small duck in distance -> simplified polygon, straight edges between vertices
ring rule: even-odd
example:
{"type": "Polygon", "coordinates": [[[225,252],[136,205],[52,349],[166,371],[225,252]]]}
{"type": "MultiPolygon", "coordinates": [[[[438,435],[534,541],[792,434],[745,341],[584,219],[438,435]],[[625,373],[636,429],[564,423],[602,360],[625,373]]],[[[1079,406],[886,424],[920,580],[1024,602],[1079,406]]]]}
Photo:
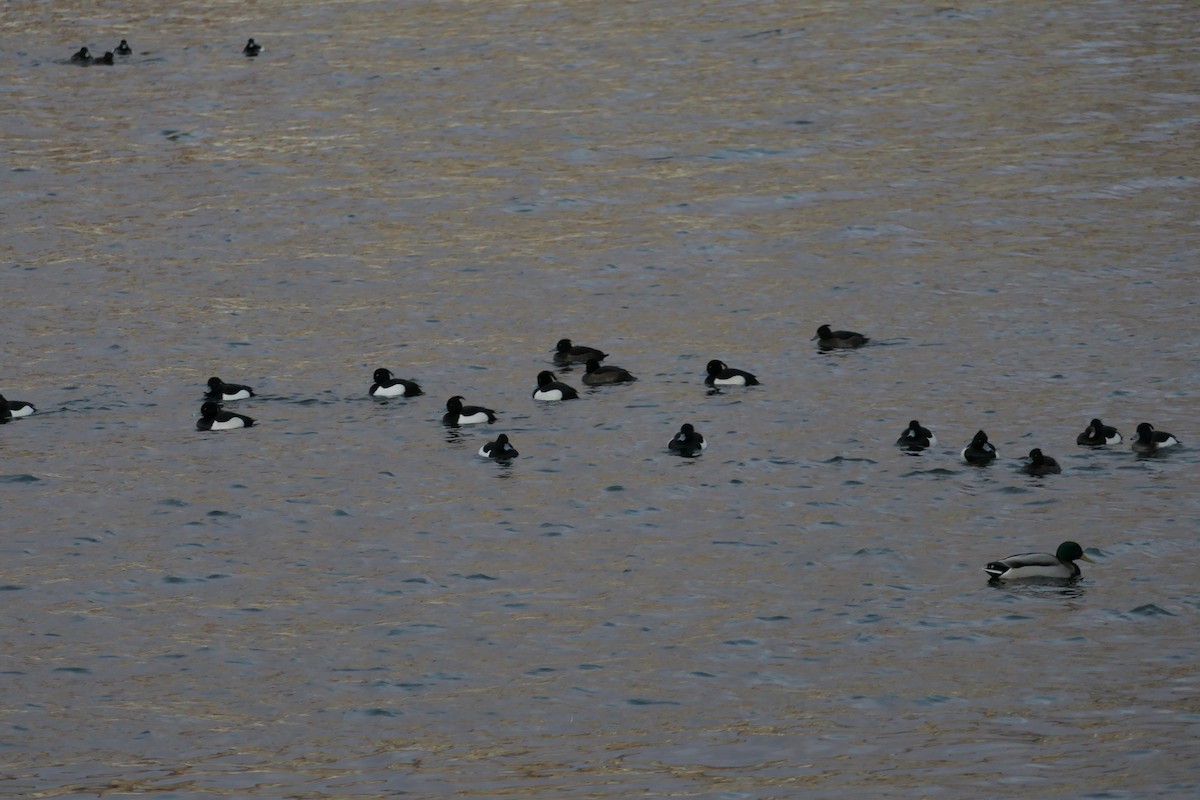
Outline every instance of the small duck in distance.
{"type": "Polygon", "coordinates": [[[1077,438],[1077,445],[1098,446],[1118,444],[1123,442],[1123,437],[1115,427],[1103,424],[1099,418],[1093,418],[1085,430],[1077,438]]]}
{"type": "Polygon", "coordinates": [[[595,348],[579,345],[574,345],[570,339],[565,338],[559,340],[554,351],[554,360],[559,363],[585,363],[590,360],[601,361],[609,355],[595,348]]]}
{"type": "Polygon", "coordinates": [[[254,38],[250,38],[244,47],[242,52],[244,56],[251,57],[256,57],[264,50],[263,46],[255,42],[254,38]]]}
{"type": "Polygon", "coordinates": [[[557,401],[575,399],[579,397],[577,390],[572,387],[557,380],[553,372],[547,370],[539,372],[537,376],[537,387],[532,394],[533,400],[546,401],[557,401]]]}
{"type": "Polygon", "coordinates": [[[383,368],[379,368],[374,371],[373,376],[374,383],[369,390],[369,395],[378,398],[408,397],[417,396],[423,394],[422,390],[416,382],[409,380],[395,378],[390,370],[383,368]]]}
{"type": "Polygon", "coordinates": [[[615,365],[601,366],[597,359],[591,359],[586,362],[586,371],[582,379],[583,383],[590,386],[605,385],[636,381],[636,377],[625,369],[615,365]]]}
{"type": "Polygon", "coordinates": [[[207,382],[208,390],[205,396],[208,400],[225,402],[246,399],[256,395],[250,386],[223,382],[219,377],[209,377],[207,382]]]}
{"type": "Polygon", "coordinates": [[[500,434],[495,441],[484,444],[478,452],[479,456],[498,460],[518,457],[519,453],[510,443],[507,434],[500,434]]]}
{"type": "Polygon", "coordinates": [[[81,47],[81,49],[72,55],[69,60],[72,63],[83,65],[87,65],[91,63],[92,57],[87,47],[81,47]]]}
{"type": "Polygon", "coordinates": [[[1072,579],[1081,576],[1081,571],[1075,560],[1092,561],[1075,541],[1066,541],[1059,546],[1055,554],[1043,553],[1028,553],[1015,555],[986,564],[983,569],[989,576],[989,582],[1013,581],[1033,578],[1072,579]]]}
{"type": "Polygon", "coordinates": [[[111,51],[107,51],[102,57],[96,57],[92,59],[92,65],[114,65],[115,63],[114,55],[111,51]]]}
{"type": "Polygon", "coordinates": [[[922,450],[936,445],[937,440],[935,435],[928,429],[924,427],[916,420],[912,420],[896,441],[896,445],[914,450],[922,450]]]}
{"type": "Polygon", "coordinates": [[[119,56],[128,56],[133,54],[133,51],[126,39],[122,39],[117,47],[115,48],[114,53],[119,56]]]}
{"type": "Polygon", "coordinates": [[[1153,454],[1163,449],[1179,445],[1179,440],[1173,435],[1164,431],[1155,430],[1154,426],[1146,421],[1137,426],[1137,435],[1131,444],[1132,450],[1141,455],[1148,455],[1153,454]]]}
{"type": "Polygon", "coordinates": [[[1033,448],[1029,454],[1029,461],[1022,467],[1022,471],[1027,474],[1033,476],[1041,476],[1053,474],[1060,474],[1062,470],[1057,461],[1052,457],[1044,455],[1040,448],[1033,448]]]}
{"type": "Polygon", "coordinates": [[[707,374],[705,384],[709,386],[741,386],[760,385],[755,375],[739,369],[731,368],[721,360],[714,359],[709,361],[706,368],[707,374]]]}
{"type": "Polygon", "coordinates": [[[849,349],[861,347],[870,341],[869,337],[853,331],[837,330],[832,330],[829,325],[821,325],[812,339],[818,341],[818,346],[820,350],[839,349],[849,349]]]}

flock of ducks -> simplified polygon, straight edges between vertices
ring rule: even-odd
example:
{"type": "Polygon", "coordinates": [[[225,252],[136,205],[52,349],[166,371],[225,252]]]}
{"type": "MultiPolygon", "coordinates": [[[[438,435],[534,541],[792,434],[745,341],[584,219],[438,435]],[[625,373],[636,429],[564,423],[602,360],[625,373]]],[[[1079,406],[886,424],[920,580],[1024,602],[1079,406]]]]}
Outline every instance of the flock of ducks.
{"type": "MultiPolygon", "coordinates": [[[[989,563],[983,568],[993,582],[1033,578],[1076,579],[1081,573],[1075,560],[1091,561],[1076,542],[1063,542],[1054,553],[1023,553],[989,563]]],[[[221,431],[254,426],[253,418],[224,409],[221,403],[254,397],[254,391],[246,385],[224,383],[219,377],[211,377],[196,426],[199,431],[221,431]]],[[[583,384],[594,387],[637,381],[636,377],[622,367],[600,364],[609,355],[595,348],[574,345],[570,339],[559,340],[553,355],[558,364],[584,364],[583,384]]],[[[413,397],[424,393],[415,381],[397,378],[386,368],[375,369],[369,395],[378,398],[413,397]]],[[[484,407],[464,404],[463,396],[449,397],[442,423],[454,426],[496,422],[496,411],[484,407]]],[[[706,386],[760,386],[756,376],[715,359],[707,362],[706,386]]],[[[1176,437],[1145,422],[1139,424],[1131,448],[1140,455],[1151,455],[1180,443],[1176,437]]],[[[540,371],[532,397],[536,401],[551,402],[579,399],[578,390],[558,380],[553,371],[540,371]]],[[[854,331],[836,330],[822,324],[813,338],[822,350],[859,348],[871,339],[854,331]]],[[[708,447],[706,439],[688,422],[667,443],[667,450],[686,457],[696,457],[708,447]]],[[[966,463],[983,467],[998,458],[998,451],[981,429],[960,453],[966,463]]],[[[1123,443],[1120,432],[1095,418],[1077,438],[1077,445],[1105,446],[1123,443]]],[[[937,445],[935,434],[913,419],[895,444],[914,453],[937,445]]],[[[95,57],[83,46],[68,61],[82,66],[115,64],[115,58],[134,54],[126,39],[122,39],[115,49],[95,57]]],[[[1062,473],[1060,464],[1037,447],[1031,450],[1022,471],[1035,477],[1062,473]]],[[[505,433],[480,447],[478,456],[505,461],[520,456],[505,433]]],[[[35,407],[25,401],[8,401],[0,394],[0,423],[35,413],[35,407]]],[[[256,57],[265,49],[251,37],[241,51],[245,57],[256,57]]]]}
{"type": "MultiPolygon", "coordinates": [[[[68,59],[68,63],[80,66],[105,65],[114,65],[117,58],[125,58],[133,55],[134,51],[125,38],[121,39],[120,43],[111,51],[106,51],[103,56],[93,56],[87,47],[82,47],[68,59]]],[[[247,57],[256,57],[266,48],[255,42],[255,38],[250,38],[242,50],[242,54],[247,57]]]]}
{"type": "MultiPolygon", "coordinates": [[[[1031,579],[1074,579],[1081,575],[1077,560],[1091,561],[1076,542],[1063,542],[1054,553],[1023,553],[988,563],[983,569],[992,582],[1031,579]]],[[[207,382],[207,390],[196,425],[198,431],[223,431],[254,426],[254,418],[224,409],[223,403],[254,398],[253,388],[212,377],[207,382]]],[[[554,362],[561,365],[584,364],[583,384],[595,387],[637,381],[636,377],[620,366],[600,364],[609,355],[597,348],[575,345],[570,339],[561,339],[553,351],[554,362]]],[[[457,395],[448,398],[442,422],[449,426],[495,423],[498,415],[492,408],[464,404],[464,397],[457,395]]],[[[376,368],[368,395],[383,399],[424,395],[417,381],[397,378],[388,368],[376,368]]],[[[761,385],[755,375],[715,359],[707,362],[705,384],[711,387],[761,385]]],[[[579,399],[578,390],[560,381],[553,371],[540,371],[531,398],[545,403],[579,399]]],[[[1176,437],[1145,422],[1137,425],[1137,434],[1131,445],[1134,452],[1145,456],[1180,444],[1176,437]]],[[[853,331],[834,330],[822,324],[813,338],[822,350],[861,348],[870,339],[853,331]]],[[[668,451],[692,459],[708,448],[708,441],[688,422],[667,442],[668,451]]],[[[1116,428],[1094,418],[1077,438],[1077,445],[1098,447],[1120,444],[1125,440],[1116,428]]],[[[913,419],[895,443],[909,452],[918,452],[937,445],[936,434],[913,419]]],[[[982,467],[996,460],[998,452],[981,429],[960,453],[966,463],[982,467]]],[[[1060,473],[1061,465],[1039,448],[1033,448],[1022,471],[1035,477],[1060,473]]],[[[505,433],[480,447],[478,456],[505,461],[520,456],[505,433]]],[[[36,413],[34,405],[24,401],[9,401],[0,394],[0,423],[36,413]]]]}

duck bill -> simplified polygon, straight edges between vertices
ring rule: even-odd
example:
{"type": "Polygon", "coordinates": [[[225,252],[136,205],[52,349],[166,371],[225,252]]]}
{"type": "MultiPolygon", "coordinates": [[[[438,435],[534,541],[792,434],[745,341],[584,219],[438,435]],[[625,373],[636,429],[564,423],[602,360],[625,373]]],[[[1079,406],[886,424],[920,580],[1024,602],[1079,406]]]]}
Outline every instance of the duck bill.
{"type": "Polygon", "coordinates": [[[1082,560],[1086,561],[1090,563],[1096,563],[1089,557],[1085,554],[1080,555],[1080,560],[1082,560]]]}

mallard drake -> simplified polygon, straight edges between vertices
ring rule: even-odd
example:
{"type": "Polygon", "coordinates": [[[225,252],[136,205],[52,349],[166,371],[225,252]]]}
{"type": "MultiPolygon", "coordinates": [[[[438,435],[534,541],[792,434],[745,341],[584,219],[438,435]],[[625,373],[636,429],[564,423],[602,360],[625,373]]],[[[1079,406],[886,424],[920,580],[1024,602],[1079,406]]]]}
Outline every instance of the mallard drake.
{"type": "Polygon", "coordinates": [[[1081,572],[1076,560],[1092,561],[1083,551],[1078,542],[1066,541],[1059,546],[1055,554],[1043,553],[1031,553],[1019,554],[988,563],[983,569],[993,581],[1005,581],[1032,578],[1049,578],[1070,579],[1080,576],[1081,572]]]}

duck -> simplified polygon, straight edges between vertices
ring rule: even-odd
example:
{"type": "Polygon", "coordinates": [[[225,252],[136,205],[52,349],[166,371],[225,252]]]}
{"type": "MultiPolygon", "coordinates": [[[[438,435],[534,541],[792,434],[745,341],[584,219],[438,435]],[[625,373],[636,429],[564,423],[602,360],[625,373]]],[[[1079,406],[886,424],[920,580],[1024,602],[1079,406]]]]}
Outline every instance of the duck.
{"type": "Polygon", "coordinates": [[[547,370],[539,372],[537,379],[537,387],[532,394],[532,399],[541,401],[555,401],[575,399],[579,397],[577,390],[557,380],[553,372],[547,370]]]}
{"type": "Polygon", "coordinates": [[[265,49],[260,44],[256,43],[254,39],[250,37],[242,52],[244,56],[251,57],[256,57],[265,49]]]}
{"type": "Polygon", "coordinates": [[[80,50],[73,54],[69,59],[71,63],[86,65],[92,63],[92,57],[87,47],[81,47],[80,50]]]}
{"type": "Polygon", "coordinates": [[[1077,438],[1077,445],[1099,446],[1119,444],[1123,442],[1123,437],[1115,427],[1104,425],[1099,418],[1093,418],[1084,432],[1080,433],[1077,438]]]}
{"type": "Polygon", "coordinates": [[[972,441],[961,453],[962,458],[969,464],[981,465],[989,463],[997,457],[998,453],[996,449],[989,441],[986,433],[980,429],[975,435],[972,441]]]}
{"type": "Polygon", "coordinates": [[[413,381],[395,378],[390,370],[383,368],[377,368],[373,374],[374,383],[369,390],[369,396],[380,398],[409,397],[421,395],[423,392],[419,385],[413,381]]]}
{"type": "Polygon", "coordinates": [[[231,401],[245,399],[256,396],[251,387],[239,384],[225,383],[218,377],[210,377],[207,382],[209,389],[205,395],[206,399],[216,401],[231,401]]]}
{"type": "Polygon", "coordinates": [[[30,403],[23,401],[10,401],[0,394],[0,420],[5,420],[24,417],[31,415],[36,412],[36,408],[30,403]]]}
{"type": "Polygon", "coordinates": [[[986,564],[983,569],[990,577],[990,581],[1005,581],[1032,578],[1048,578],[1071,579],[1081,576],[1081,570],[1075,561],[1082,560],[1094,563],[1083,551],[1080,545],[1072,541],[1066,541],[1059,546],[1055,554],[1043,553],[1028,553],[1015,555],[986,564]]]}
{"type": "Polygon", "coordinates": [[[634,381],[638,379],[625,369],[614,365],[601,366],[598,359],[593,358],[586,361],[586,371],[582,379],[584,384],[593,386],[634,381]]]}
{"type": "Polygon", "coordinates": [[[554,358],[556,362],[565,363],[584,363],[593,359],[600,361],[607,357],[607,353],[592,347],[574,345],[570,339],[565,338],[559,340],[554,351],[554,358]]]}
{"type": "Polygon", "coordinates": [[[478,456],[495,459],[509,459],[517,457],[520,453],[512,447],[506,434],[500,434],[495,441],[489,442],[483,445],[478,452],[478,456]]]}
{"type": "Polygon", "coordinates": [[[446,405],[447,411],[443,416],[443,423],[450,425],[474,424],[486,422],[493,423],[497,420],[496,414],[493,410],[476,406],[463,406],[463,396],[454,396],[447,400],[446,405]]]}
{"type": "Polygon", "coordinates": [[[205,401],[201,407],[201,417],[196,424],[197,431],[219,431],[254,426],[254,420],[247,416],[223,410],[221,404],[214,401],[205,401]]]}
{"type": "Polygon", "coordinates": [[[133,51],[126,39],[122,39],[114,51],[117,56],[128,56],[133,54],[133,51]]]}
{"type": "Polygon", "coordinates": [[[1163,431],[1156,431],[1151,423],[1143,422],[1137,426],[1137,435],[1131,445],[1134,452],[1144,455],[1151,454],[1163,449],[1178,445],[1180,441],[1173,435],[1163,431]]]}
{"type": "Polygon", "coordinates": [[[912,420],[896,441],[896,445],[915,450],[928,448],[936,445],[937,441],[936,436],[928,429],[924,427],[916,420],[912,420]]]}
{"type": "Polygon", "coordinates": [[[705,384],[709,386],[739,386],[760,385],[756,376],[743,370],[731,368],[721,360],[714,359],[709,361],[706,368],[707,374],[705,384]]]}
{"type": "Polygon", "coordinates": [[[869,337],[856,332],[840,330],[835,331],[827,324],[819,327],[813,339],[818,341],[818,348],[824,350],[846,348],[859,348],[870,341],[869,337]]]}
{"type": "Polygon", "coordinates": [[[692,424],[686,423],[681,426],[680,431],[668,442],[668,449],[686,456],[693,456],[707,448],[707,442],[703,436],[697,432],[692,424]]]}
{"type": "Polygon", "coordinates": [[[110,51],[106,51],[104,56],[92,58],[91,65],[115,65],[114,54],[110,51]]]}
{"type": "Polygon", "coordinates": [[[1062,470],[1059,464],[1054,458],[1044,455],[1040,448],[1033,448],[1029,454],[1029,462],[1022,467],[1022,471],[1029,475],[1036,476],[1040,476],[1054,474],[1060,474],[1062,470]]]}

